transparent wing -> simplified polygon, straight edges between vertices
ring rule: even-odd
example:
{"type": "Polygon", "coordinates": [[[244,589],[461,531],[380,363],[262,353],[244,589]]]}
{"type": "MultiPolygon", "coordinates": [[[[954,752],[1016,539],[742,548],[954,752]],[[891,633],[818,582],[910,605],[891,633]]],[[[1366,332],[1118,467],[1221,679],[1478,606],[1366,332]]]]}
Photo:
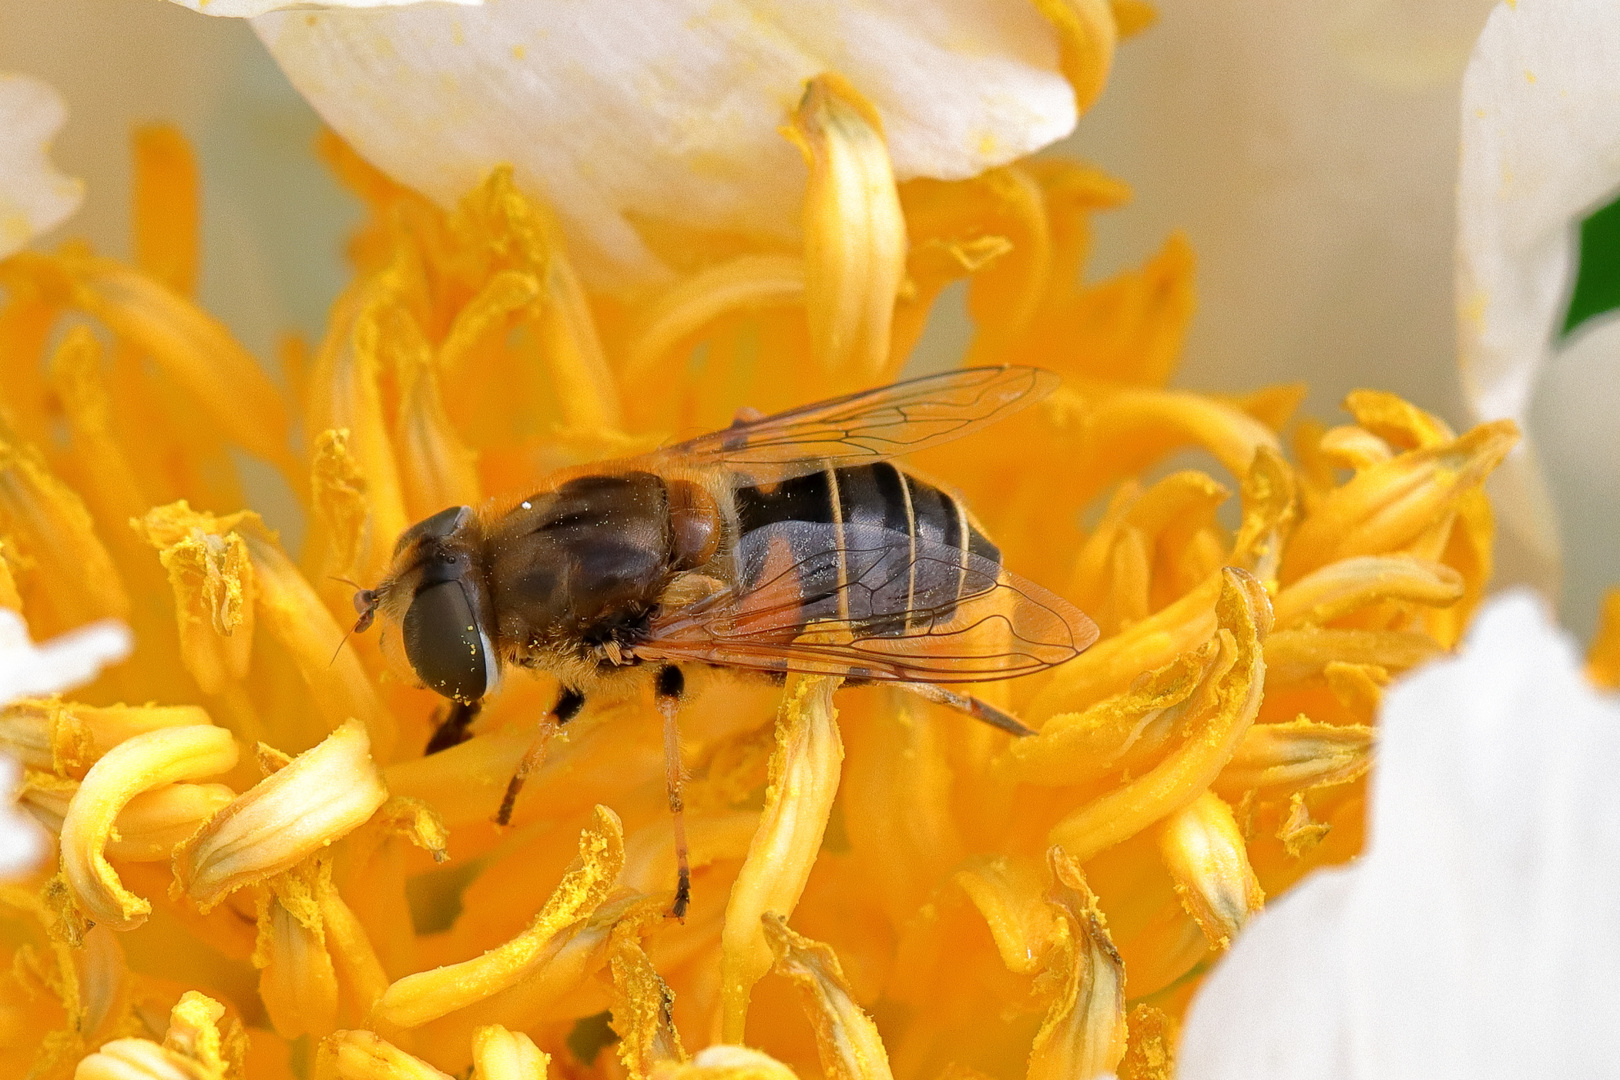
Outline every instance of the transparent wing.
{"type": "Polygon", "coordinates": [[[787,478],[834,465],[872,463],[958,438],[1043,398],[1061,385],[1060,376],[1037,368],[1009,366],[965,369],[916,379],[826,401],[732,427],[662,449],[653,456],[667,456],[682,463],[719,465],[745,471],[757,479],[787,478]]]}
{"type": "Polygon", "coordinates": [[[738,555],[744,588],[723,591],[655,619],[648,642],[635,647],[638,658],[698,661],[764,671],[835,674],[862,679],[936,683],[985,681],[1023,675],[1065,662],[1087,648],[1098,636],[1094,623],[1066,601],[978,555],[879,528],[784,522],[749,533],[738,555]]]}

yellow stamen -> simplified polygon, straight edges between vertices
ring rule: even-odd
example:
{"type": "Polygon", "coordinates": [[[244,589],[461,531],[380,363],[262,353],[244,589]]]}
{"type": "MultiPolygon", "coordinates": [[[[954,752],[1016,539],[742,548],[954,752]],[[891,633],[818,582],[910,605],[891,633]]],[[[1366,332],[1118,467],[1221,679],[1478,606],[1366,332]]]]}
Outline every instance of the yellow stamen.
{"type": "Polygon", "coordinates": [[[1391,677],[1388,669],[1376,664],[1352,663],[1333,661],[1323,666],[1322,674],[1331,693],[1358,722],[1371,723],[1378,713],[1384,689],[1391,677]]]}
{"type": "Polygon", "coordinates": [[[1401,555],[1353,557],[1332,563],[1295,581],[1277,595],[1273,608],[1278,629],[1327,623],[1375,602],[1396,601],[1415,605],[1441,607],[1456,602],[1464,593],[1463,577],[1449,566],[1401,555]]]}
{"type": "Polygon", "coordinates": [[[1178,1035],[1174,1021],[1161,1010],[1146,1004],[1139,1004],[1132,1009],[1128,1019],[1129,1040],[1125,1054],[1117,1069],[1119,1080],[1170,1080],[1174,1073],[1174,1052],[1178,1035]]]}
{"type": "Polygon", "coordinates": [[[752,987],[771,967],[771,951],[760,921],[767,912],[790,914],[798,904],[822,841],[839,781],[844,752],[832,699],[838,680],[810,675],[789,678],[777,720],[777,748],[770,761],[770,780],[760,824],[730,896],[721,937],[722,1040],[731,1043],[743,1042],[752,987]]]}
{"type": "Polygon", "coordinates": [[[35,622],[41,629],[56,632],[104,617],[126,618],[131,607],[123,582],[105,546],[96,534],[89,514],[78,496],[51,473],[36,451],[9,443],[0,436],[0,523],[34,564],[34,578],[51,583],[51,589],[28,590],[24,596],[25,609],[32,615],[37,604],[51,615],[35,622]]]}
{"type": "Polygon", "coordinates": [[[1034,860],[1004,856],[975,856],[953,877],[986,921],[1002,961],[1009,970],[1022,974],[1034,973],[1043,963],[1056,938],[1058,922],[1045,896],[1046,876],[1034,860]]]}
{"type": "Polygon", "coordinates": [[[13,567],[13,563],[17,556],[14,543],[4,537],[0,537],[0,607],[15,612],[21,612],[22,602],[16,579],[16,572],[13,567]]]}
{"type": "Polygon", "coordinates": [[[1176,884],[1177,893],[1212,945],[1225,950],[1250,917],[1264,906],[1264,895],[1248,860],[1245,843],[1229,805],[1214,794],[1207,791],[1191,803],[1168,817],[1159,829],[1159,847],[1165,864],[1176,884]]]}
{"type": "MultiPolygon", "coordinates": [[[[1149,752],[1158,748],[1176,727],[1184,707],[1207,680],[1216,661],[1216,650],[1206,647],[1184,654],[1165,666],[1139,677],[1130,691],[1106,699],[1079,713],[1061,713],[1046,720],[1037,736],[1014,741],[1007,748],[1005,766],[1025,782],[1064,785],[1085,783],[1115,768],[1123,755],[1147,738],[1149,752]]],[[[1191,702],[1195,707],[1204,703],[1200,700],[1191,702]]]]}
{"type": "Polygon", "coordinates": [[[662,1065],[653,1073],[657,1080],[796,1080],[796,1074],[785,1065],[762,1052],[744,1047],[726,1044],[716,1044],[701,1050],[688,1063],[662,1065]]]}
{"type": "Polygon", "coordinates": [[[1025,719],[1038,722],[1057,713],[1073,711],[1076,704],[1090,703],[1121,691],[1145,670],[1156,670],[1207,641],[1216,628],[1214,606],[1222,588],[1223,576],[1218,572],[1169,606],[1109,638],[1103,639],[1078,658],[1062,666],[1032,700],[1025,719]]]}
{"type": "Polygon", "coordinates": [[[369,512],[365,472],[352,447],[351,428],[323,430],[314,438],[310,482],[310,494],[314,521],[318,534],[311,539],[310,550],[322,550],[328,555],[323,568],[330,576],[345,577],[366,572],[357,564],[369,545],[369,512]]]}
{"type": "MultiPolygon", "coordinates": [[[[183,501],[153,509],[134,527],[160,553],[203,535],[211,548],[231,536],[241,537],[253,570],[255,611],[264,628],[287,651],[309,688],[315,708],[329,731],[355,717],[365,724],[373,750],[379,758],[387,759],[395,738],[393,717],[384,709],[366,673],[352,650],[337,650],[345,635],[310,585],[255,513],[247,512],[221,517],[194,511],[183,501]]],[[[188,594],[176,595],[177,605],[191,602],[188,594]]],[[[310,743],[325,733],[318,731],[310,743]]]]}
{"type": "Polygon", "coordinates": [[[1092,494],[1118,479],[1138,471],[1179,447],[1190,445],[1206,448],[1232,475],[1246,476],[1259,449],[1279,451],[1277,437],[1264,424],[1234,407],[1203,396],[1178,391],[1098,389],[1082,393],[1060,391],[1055,397],[1056,407],[1073,409],[1084,426],[1086,454],[1076,463],[1085,479],[1084,494],[1092,494]]]}
{"type": "Polygon", "coordinates": [[[450,227],[474,242],[488,234],[496,255],[510,260],[534,276],[538,289],[534,327],[540,361],[548,375],[565,426],[577,430],[618,429],[623,423],[618,392],[605,358],[582,284],[562,249],[559,232],[546,213],[517,190],[510,167],[497,167],[483,185],[465,199],[450,227]]]}
{"type": "Polygon", "coordinates": [[[1155,24],[1158,18],[1157,11],[1147,0],[1110,0],[1110,7],[1115,18],[1119,37],[1123,39],[1137,35],[1155,24]]]}
{"type": "Polygon", "coordinates": [[[613,931],[609,948],[613,988],[611,1009],[614,1029],[619,1038],[618,1056],[632,1080],[648,1080],[661,1065],[679,1065],[689,1059],[673,1023],[673,994],[658,973],[643,946],[642,939],[652,920],[662,920],[662,914],[654,909],[620,923],[613,931]]]}
{"type": "Polygon", "coordinates": [[[1078,378],[1159,385],[1173,369],[1192,302],[1191,249],[1181,237],[1172,234],[1164,249],[1139,271],[1127,271],[1112,279],[1088,285],[1083,281],[1092,241],[1092,216],[1099,211],[1116,209],[1130,202],[1129,187],[1093,166],[1055,157],[1021,162],[1018,167],[1040,184],[1052,250],[1051,271],[1024,349],[1049,353],[1056,369],[1078,378]]]}
{"type": "Polygon", "coordinates": [[[332,323],[317,352],[307,391],[311,407],[305,421],[309,432],[348,431],[347,447],[366,482],[362,491],[368,516],[353,569],[367,580],[379,580],[387,570],[393,539],[410,524],[381,394],[386,351],[395,347],[386,337],[399,321],[390,317],[397,302],[395,295],[405,287],[398,282],[399,272],[392,270],[353,286],[335,305],[332,323]]]}
{"type": "Polygon", "coordinates": [[[1057,1080],[1064,1077],[1085,1080],[1113,1070],[1125,1052],[1126,1042],[1123,963],[1111,940],[1096,899],[1077,864],[1058,847],[1047,856],[1052,876],[1051,904],[1068,931],[1054,952],[1043,975],[1055,996],[1033,1044],[1026,1074],[1028,1080],[1057,1080]]]}
{"type": "Polygon", "coordinates": [[[1295,533],[1284,564],[1284,579],[1290,581],[1333,560],[1356,556],[1394,553],[1414,543],[1442,512],[1453,508],[1462,495],[1478,486],[1518,439],[1518,428],[1510,421],[1499,421],[1479,426],[1453,442],[1404,453],[1384,463],[1369,467],[1325,499],[1295,533]]]}
{"type": "Polygon", "coordinates": [[[1451,442],[1457,436],[1444,420],[1392,394],[1369,390],[1356,390],[1347,395],[1343,407],[1355,417],[1359,427],[1404,450],[1426,448],[1451,442]]]}
{"type": "Polygon", "coordinates": [[[1367,726],[1321,724],[1302,716],[1291,722],[1279,724],[1257,724],[1250,727],[1230,760],[1215,782],[1216,789],[1231,796],[1258,789],[1278,789],[1287,793],[1327,784],[1345,783],[1360,777],[1370,767],[1374,738],[1373,730],[1367,726]]]}
{"type": "Polygon", "coordinates": [[[63,776],[83,777],[85,770],[121,742],[141,733],[158,729],[211,723],[207,712],[198,706],[119,705],[94,707],[54,697],[16,701],[0,710],[0,747],[33,769],[50,769],[63,776]]]}
{"type": "MultiPolygon", "coordinates": [[[[1074,91],[1077,105],[1082,112],[1090,107],[1100,95],[1107,81],[1119,32],[1114,9],[1108,0],[1034,0],[1035,5],[1059,33],[1061,69],[1074,91]]],[[[1131,15],[1134,24],[1140,24],[1140,15],[1133,11],[1131,15]]]]}
{"type": "Polygon", "coordinates": [[[1323,433],[1320,439],[1320,451],[1324,457],[1339,467],[1360,471],[1391,460],[1395,455],[1395,451],[1385,440],[1361,427],[1348,425],[1332,428],[1323,433]]]}
{"type": "Polygon", "coordinates": [[[814,1029],[822,1072],[830,1080],[890,1080],[891,1073],[887,1054],[874,1022],[856,1003],[836,953],[824,943],[813,941],[793,931],[779,914],[767,913],[762,918],[763,933],[775,958],[775,969],[790,980],[798,990],[804,1010],[814,1029]]]}
{"type": "Polygon", "coordinates": [[[870,888],[897,927],[904,924],[966,852],[952,806],[953,778],[946,745],[952,736],[935,717],[908,701],[885,700],[884,706],[850,729],[849,761],[842,780],[844,819],[851,846],[863,865],[870,888]],[[903,816],[891,812],[898,799],[909,809],[903,816]]]}
{"type": "Polygon", "coordinates": [[[106,857],[106,848],[119,815],[136,795],[176,782],[193,781],[222,773],[235,765],[239,751],[229,731],[220,728],[196,725],[148,731],[120,743],[93,765],[70,802],[61,830],[61,868],[75,906],[91,921],[120,929],[131,929],[142,924],[152,909],[148,901],[126,890],[106,857]]]}
{"type": "Polygon", "coordinates": [[[1083,861],[1191,802],[1213,781],[1227,761],[1258,712],[1266,667],[1260,646],[1270,622],[1269,602],[1255,580],[1240,570],[1224,570],[1222,593],[1217,605],[1218,632],[1222,659],[1210,709],[1188,720],[1185,741],[1148,772],[1067,816],[1050,831],[1050,840],[1083,861]]]}
{"type": "Polygon", "coordinates": [[[236,889],[287,870],[362,824],[388,797],[380,774],[371,758],[369,741],[363,726],[351,720],[315,747],[263,779],[214,816],[175,856],[176,884],[205,911],[236,889]]]}
{"type": "Polygon", "coordinates": [[[1439,655],[1440,647],[1426,634],[1412,632],[1306,627],[1276,631],[1265,642],[1265,660],[1268,676],[1274,687],[1304,682],[1322,676],[1327,665],[1334,663],[1373,665],[1395,672],[1407,670],[1439,655]]]}
{"type": "Polygon", "coordinates": [[[322,1040],[316,1053],[314,1080],[455,1080],[450,1075],[405,1052],[368,1030],[337,1031],[322,1040]]]}
{"type": "Polygon", "coordinates": [[[165,286],[110,259],[84,255],[63,256],[57,264],[71,283],[73,303],[145,352],[204,409],[210,420],[248,451],[291,472],[292,466],[287,436],[288,422],[279,394],[258,363],[220,323],[165,286]]]}
{"type": "Polygon", "coordinates": [[[391,315],[401,325],[394,333],[400,400],[394,435],[408,516],[418,520],[449,506],[479,504],[481,499],[474,454],[465,446],[453,428],[441,398],[437,365],[431,350],[409,313],[401,309],[391,315]]]}
{"type": "Polygon", "coordinates": [[[1051,231],[1042,189],[1034,176],[1018,166],[992,170],[968,183],[982,193],[971,210],[979,227],[1005,239],[1011,249],[974,277],[969,287],[968,310],[978,327],[963,363],[970,365],[987,365],[1005,361],[1007,352],[1026,333],[1037,312],[1054,268],[1051,231]]]}
{"type": "Polygon", "coordinates": [[[182,660],[205,694],[222,694],[231,683],[247,676],[254,635],[254,575],[246,543],[240,534],[231,532],[220,535],[196,530],[160,551],[159,560],[166,571],[175,597],[182,660]]]}
{"type": "MultiPolygon", "coordinates": [[[[135,795],[119,813],[105,851],[109,858],[129,862],[169,861],[175,848],[193,834],[212,814],[236,796],[227,785],[179,783],[164,786],[135,795]]],[[[28,773],[18,795],[19,801],[53,832],[60,833],[73,795],[77,792],[80,784],[48,773],[28,773]]]]}
{"type": "Polygon", "coordinates": [[[482,287],[457,313],[439,348],[437,359],[444,378],[452,381],[468,375],[467,367],[473,354],[485,346],[490,338],[509,329],[515,316],[528,312],[539,299],[541,291],[540,284],[534,274],[518,270],[505,269],[495,272],[482,287]]]}
{"type": "Polygon", "coordinates": [[[1299,859],[1312,850],[1325,838],[1331,827],[1328,823],[1316,821],[1312,818],[1304,793],[1295,793],[1290,799],[1288,815],[1279,828],[1277,834],[1289,856],[1299,859]]]}
{"type": "Polygon", "coordinates": [[[1461,574],[1464,581],[1464,596],[1452,606],[1427,612],[1424,619],[1426,626],[1444,648],[1452,649],[1461,638],[1468,622],[1483,599],[1494,568],[1494,514],[1488,497],[1482,487],[1463,494],[1457,501],[1455,519],[1441,558],[1461,574]]]}
{"type": "Polygon", "coordinates": [[[790,126],[782,131],[801,149],[810,172],[804,207],[806,298],[814,356],[823,371],[860,386],[888,367],[893,305],[905,275],[906,229],[880,121],[871,105],[839,76],[828,74],[810,80],[790,126]]]}
{"type": "Polygon", "coordinates": [[[151,125],[136,129],[133,139],[133,245],[135,262],[141,269],[182,297],[195,293],[200,249],[200,180],[194,153],[181,131],[170,125],[151,125]]]}
{"type": "Polygon", "coordinates": [[[597,807],[595,827],[581,833],[578,857],[525,933],[478,958],[403,977],[390,986],[373,1009],[378,1020],[403,1028],[412,1028],[492,996],[518,983],[538,964],[547,958],[547,950],[563,931],[595,911],[607,897],[624,865],[623,828],[616,814],[604,807],[597,807]]]}
{"type": "Polygon", "coordinates": [[[1607,689],[1620,688],[1620,588],[1612,588],[1605,593],[1600,611],[1599,626],[1586,656],[1586,669],[1588,677],[1595,685],[1607,689]]]}
{"type": "Polygon", "coordinates": [[[965,239],[916,236],[913,223],[914,234],[907,256],[906,275],[897,298],[891,331],[890,357],[896,360],[910,356],[921,337],[934,304],[948,284],[958,279],[978,273],[1012,251],[1012,245],[1006,238],[995,235],[965,239]]]}
{"type": "Polygon", "coordinates": [[[287,874],[272,880],[260,893],[258,906],[257,941],[251,962],[260,970],[259,995],[277,1033],[288,1040],[302,1035],[325,1036],[336,1028],[339,990],[337,974],[328,946],[319,901],[314,897],[313,873],[308,867],[304,873],[287,874]]]}
{"type": "MultiPolygon", "coordinates": [[[[7,295],[0,307],[0,355],[21,358],[42,357],[64,303],[63,290],[47,275],[27,272],[38,268],[29,266],[29,254],[24,253],[6,264],[26,272],[1,276],[7,295]]],[[[40,365],[32,362],[0,363],[0,423],[36,445],[48,445],[52,434],[47,408],[47,392],[40,365]]]]}
{"type": "Polygon", "coordinates": [[[197,1080],[197,1075],[179,1055],[172,1054],[156,1043],[146,1039],[127,1038],[110,1041],[81,1062],[74,1073],[75,1080],[197,1080]]]}
{"type": "Polygon", "coordinates": [[[61,402],[76,456],[89,482],[85,489],[103,526],[118,525],[147,509],[150,505],[130,464],[118,442],[111,421],[111,401],[101,373],[102,349],[90,328],[80,325],[70,329],[50,359],[50,382],[61,402]]]}
{"type": "MultiPolygon", "coordinates": [[[[1185,471],[1164,478],[1138,496],[1131,485],[1122,485],[1109,514],[1083,545],[1074,571],[1072,592],[1079,604],[1094,616],[1104,631],[1126,628],[1146,617],[1154,607],[1153,587],[1178,568],[1186,548],[1199,532],[1212,524],[1216,508],[1230,495],[1227,489],[1202,472],[1185,471]]],[[[1172,588],[1174,596],[1180,596],[1185,588],[1172,588]]],[[[1193,575],[1197,581],[1208,571],[1193,575]]]]}
{"type": "Polygon", "coordinates": [[[1249,570],[1267,584],[1268,590],[1275,591],[1275,580],[1280,567],[1283,546],[1291,534],[1297,519],[1297,483],[1294,471],[1276,450],[1262,445],[1257,451],[1244,477],[1242,489],[1243,517],[1233,544],[1232,562],[1249,570]]]}
{"type": "Polygon", "coordinates": [[[486,1026],[476,1030],[473,1036],[474,1080],[546,1080],[551,1057],[540,1050],[526,1034],[519,1032],[514,1033],[499,1026],[486,1026]]]}
{"type": "Polygon", "coordinates": [[[637,330],[627,348],[622,377],[627,381],[641,379],[657,369],[674,347],[726,313],[804,303],[806,292],[806,272],[804,260],[796,256],[763,254],[743,256],[709,268],[672,287],[652,305],[645,318],[645,324],[637,330]]]}
{"type": "Polygon", "coordinates": [[[352,999],[359,1015],[366,1016],[388,987],[388,978],[363,925],[332,883],[329,864],[323,861],[319,864],[314,886],[314,894],[324,926],[327,949],[331,956],[341,984],[352,999]]]}

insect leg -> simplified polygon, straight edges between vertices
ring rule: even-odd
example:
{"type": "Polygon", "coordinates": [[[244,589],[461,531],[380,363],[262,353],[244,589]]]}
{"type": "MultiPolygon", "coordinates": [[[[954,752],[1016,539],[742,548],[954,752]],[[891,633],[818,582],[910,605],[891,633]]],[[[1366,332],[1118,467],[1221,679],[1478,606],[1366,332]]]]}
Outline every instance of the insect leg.
{"type": "Polygon", "coordinates": [[[481,701],[463,702],[458,700],[452,702],[448,713],[435,729],[424,751],[425,755],[431,755],[459,744],[471,737],[469,726],[479,713],[482,706],[481,701]]]}
{"type": "Polygon", "coordinates": [[[973,717],[1015,736],[1029,736],[1037,733],[1012,716],[974,697],[948,690],[936,685],[923,683],[896,683],[897,687],[917,695],[929,701],[944,705],[973,717]]]}
{"type": "Polygon", "coordinates": [[[498,811],[493,819],[496,824],[503,826],[509,824],[517,798],[527,778],[543,760],[545,751],[550,739],[561,726],[578,714],[585,701],[583,694],[571,688],[564,688],[552,710],[541,723],[534,738],[523,756],[510,780],[498,811]]]}
{"type": "Polygon", "coordinates": [[[668,802],[672,814],[678,876],[675,900],[671,913],[674,917],[683,921],[690,899],[690,873],[682,791],[682,776],[677,719],[679,703],[684,690],[684,675],[678,667],[671,665],[661,668],[657,675],[656,698],[663,717],[663,729],[668,802]]]}

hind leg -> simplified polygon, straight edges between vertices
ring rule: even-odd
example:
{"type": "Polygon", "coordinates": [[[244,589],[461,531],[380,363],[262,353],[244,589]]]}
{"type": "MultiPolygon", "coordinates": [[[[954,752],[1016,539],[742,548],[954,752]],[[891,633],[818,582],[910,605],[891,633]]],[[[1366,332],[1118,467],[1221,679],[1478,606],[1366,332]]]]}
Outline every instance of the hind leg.
{"type": "Polygon", "coordinates": [[[925,699],[955,709],[1008,733],[1020,737],[1034,735],[1034,731],[1009,714],[979,699],[932,684],[920,683],[897,683],[898,687],[925,699]]]}
{"type": "Polygon", "coordinates": [[[677,866],[677,889],[671,915],[683,921],[689,904],[691,887],[688,847],[685,827],[678,725],[677,720],[679,704],[685,688],[684,676],[679,668],[665,665],[657,674],[656,697],[663,719],[663,729],[667,791],[669,807],[672,814],[677,866]]]}

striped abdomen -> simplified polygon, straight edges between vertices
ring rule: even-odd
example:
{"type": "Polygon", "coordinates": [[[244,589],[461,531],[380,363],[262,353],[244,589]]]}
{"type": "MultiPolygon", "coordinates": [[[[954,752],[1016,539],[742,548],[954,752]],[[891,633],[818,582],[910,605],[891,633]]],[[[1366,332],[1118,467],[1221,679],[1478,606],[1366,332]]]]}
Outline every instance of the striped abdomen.
{"type": "Polygon", "coordinates": [[[899,636],[948,621],[960,598],[992,587],[1000,568],[1000,550],[973,524],[959,500],[883,461],[877,464],[825,469],[765,487],[744,487],[734,492],[739,524],[737,550],[743,583],[754,590],[771,580],[786,585],[788,572],[801,609],[798,625],[834,619],[852,622],[868,635],[899,636]]]}

